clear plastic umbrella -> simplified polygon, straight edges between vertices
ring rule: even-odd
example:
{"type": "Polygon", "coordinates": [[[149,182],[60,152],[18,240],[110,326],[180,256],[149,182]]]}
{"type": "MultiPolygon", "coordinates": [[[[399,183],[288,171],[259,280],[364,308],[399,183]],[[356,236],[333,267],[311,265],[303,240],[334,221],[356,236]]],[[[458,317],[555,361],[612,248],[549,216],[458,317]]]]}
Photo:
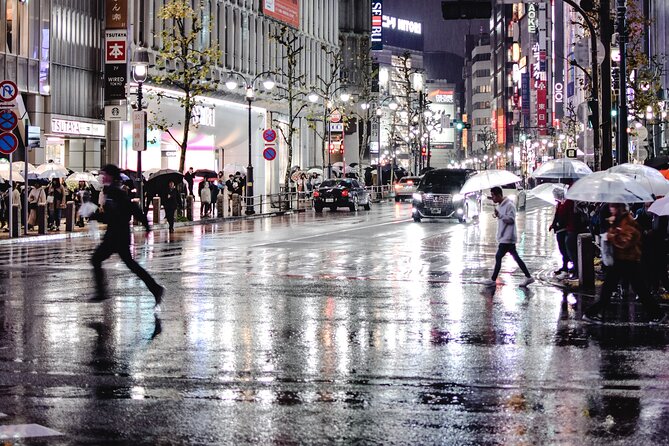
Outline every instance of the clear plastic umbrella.
{"type": "Polygon", "coordinates": [[[531,174],[534,178],[553,179],[580,179],[593,173],[591,169],[584,163],[575,159],[563,158],[551,160],[543,164],[531,174]]]}
{"type": "Polygon", "coordinates": [[[64,166],[54,163],[46,163],[37,167],[34,171],[38,176],[40,178],[44,178],[48,179],[55,178],[64,178],[69,175],[69,171],[64,166]]]}
{"type": "Polygon", "coordinates": [[[460,193],[464,194],[477,191],[480,191],[494,187],[522,181],[522,179],[511,172],[504,170],[491,169],[480,172],[469,178],[461,188],[460,193]]]}
{"type": "Polygon", "coordinates": [[[528,191],[528,198],[537,198],[548,203],[555,205],[556,201],[554,194],[554,190],[561,190],[563,194],[566,194],[567,186],[563,184],[555,183],[544,183],[528,191]]]}
{"type": "Polygon", "coordinates": [[[648,208],[648,212],[652,213],[659,216],[669,216],[669,196],[666,196],[657,200],[648,208]]]}
{"type": "MultiPolygon", "coordinates": [[[[12,169],[11,176],[11,180],[14,182],[25,182],[25,180],[23,176],[17,172],[13,170],[12,169]]],[[[10,173],[8,172],[0,172],[0,181],[9,181],[10,179],[10,173]]]]}
{"type": "Polygon", "coordinates": [[[95,189],[99,191],[102,187],[100,183],[96,177],[90,173],[86,172],[75,172],[66,178],[65,183],[67,187],[73,190],[77,188],[79,182],[83,181],[95,189]]]}
{"type": "Polygon", "coordinates": [[[669,194],[669,183],[659,171],[651,167],[639,164],[624,163],[617,166],[612,167],[607,171],[614,173],[619,173],[625,175],[634,179],[646,189],[647,191],[656,196],[663,196],[669,194]]]}
{"type": "Polygon", "coordinates": [[[642,186],[632,178],[621,174],[604,171],[594,173],[575,182],[568,190],[565,197],[575,201],[592,202],[621,203],[631,203],[652,202],[654,200],[650,193],[642,186]]]}

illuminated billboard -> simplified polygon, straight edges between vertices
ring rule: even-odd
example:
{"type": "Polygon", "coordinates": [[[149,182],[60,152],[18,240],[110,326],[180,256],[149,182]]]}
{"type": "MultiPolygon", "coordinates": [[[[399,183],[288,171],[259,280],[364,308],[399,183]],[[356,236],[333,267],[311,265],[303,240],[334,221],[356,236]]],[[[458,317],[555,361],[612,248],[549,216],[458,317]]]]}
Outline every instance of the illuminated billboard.
{"type": "Polygon", "coordinates": [[[282,22],[294,28],[299,29],[300,24],[299,15],[299,0],[263,0],[263,14],[282,22]]]}

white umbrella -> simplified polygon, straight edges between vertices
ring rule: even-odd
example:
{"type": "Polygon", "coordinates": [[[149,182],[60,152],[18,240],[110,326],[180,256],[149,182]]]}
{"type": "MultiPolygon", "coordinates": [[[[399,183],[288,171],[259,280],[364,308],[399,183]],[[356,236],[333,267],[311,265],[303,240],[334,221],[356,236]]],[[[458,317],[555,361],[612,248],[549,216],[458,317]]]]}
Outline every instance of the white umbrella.
{"type": "Polygon", "coordinates": [[[568,190],[565,197],[575,201],[592,202],[619,203],[631,203],[652,202],[654,200],[650,193],[632,178],[621,174],[604,171],[594,173],[575,182],[568,190]]]}
{"type": "Polygon", "coordinates": [[[332,164],[332,167],[336,167],[342,169],[344,167],[344,163],[340,161],[341,162],[334,162],[336,163],[332,164]]]}
{"type": "Polygon", "coordinates": [[[312,174],[323,175],[323,169],[322,169],[318,167],[311,167],[313,168],[309,168],[307,171],[308,174],[312,174]]]}
{"type": "Polygon", "coordinates": [[[467,180],[460,190],[460,194],[462,194],[489,189],[496,186],[500,186],[521,181],[523,180],[511,172],[504,170],[491,169],[480,172],[474,175],[467,180]]]}
{"type": "Polygon", "coordinates": [[[544,183],[528,191],[528,198],[537,198],[543,201],[556,205],[556,200],[554,196],[554,190],[561,190],[566,194],[567,187],[566,185],[557,183],[544,183]]]}
{"type": "Polygon", "coordinates": [[[669,194],[669,183],[659,171],[651,167],[639,164],[624,163],[610,168],[608,171],[614,173],[619,173],[635,179],[640,184],[649,192],[657,196],[663,196],[669,194]]]}
{"type": "Polygon", "coordinates": [[[64,166],[54,163],[45,163],[35,168],[34,173],[37,174],[39,178],[45,178],[49,179],[54,178],[64,178],[68,176],[69,172],[64,166]]]}
{"type": "Polygon", "coordinates": [[[531,174],[534,178],[556,179],[578,179],[586,176],[592,174],[592,170],[584,163],[575,159],[563,158],[551,160],[543,164],[531,174]]]}
{"type": "Polygon", "coordinates": [[[666,196],[660,199],[659,199],[652,203],[650,207],[649,207],[647,211],[659,216],[669,216],[669,196],[666,196]]]}
{"type": "MultiPolygon", "coordinates": [[[[12,170],[11,175],[11,180],[15,182],[25,182],[24,177],[17,172],[12,170]]],[[[0,181],[8,181],[10,180],[10,176],[9,172],[0,172],[0,181]]]]}
{"type": "Polygon", "coordinates": [[[95,176],[90,173],[86,172],[75,172],[66,178],[65,183],[70,189],[76,189],[80,181],[84,181],[92,187],[97,190],[101,190],[101,184],[95,176]]]}

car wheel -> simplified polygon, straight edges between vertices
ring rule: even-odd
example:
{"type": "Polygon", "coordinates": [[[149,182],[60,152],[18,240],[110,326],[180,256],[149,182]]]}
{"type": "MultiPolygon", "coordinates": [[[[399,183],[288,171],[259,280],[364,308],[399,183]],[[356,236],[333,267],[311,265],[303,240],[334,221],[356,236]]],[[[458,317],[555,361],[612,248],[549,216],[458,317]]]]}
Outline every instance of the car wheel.
{"type": "Polygon", "coordinates": [[[371,201],[368,199],[364,206],[364,209],[367,211],[371,210],[371,201]]]}
{"type": "Polygon", "coordinates": [[[314,208],[315,212],[318,213],[322,213],[323,209],[323,206],[317,205],[315,205],[314,208]]]}
{"type": "Polygon", "coordinates": [[[466,205],[464,211],[463,215],[458,217],[459,224],[460,223],[466,223],[469,214],[469,210],[468,205],[466,205]]]}
{"type": "Polygon", "coordinates": [[[414,223],[415,222],[421,222],[421,217],[417,216],[413,216],[414,223]]]}
{"type": "Polygon", "coordinates": [[[358,209],[358,201],[356,196],[353,200],[353,201],[350,205],[349,203],[349,208],[351,212],[356,212],[358,209]]]}
{"type": "Polygon", "coordinates": [[[395,196],[395,202],[400,202],[401,200],[399,196],[395,196]]]}

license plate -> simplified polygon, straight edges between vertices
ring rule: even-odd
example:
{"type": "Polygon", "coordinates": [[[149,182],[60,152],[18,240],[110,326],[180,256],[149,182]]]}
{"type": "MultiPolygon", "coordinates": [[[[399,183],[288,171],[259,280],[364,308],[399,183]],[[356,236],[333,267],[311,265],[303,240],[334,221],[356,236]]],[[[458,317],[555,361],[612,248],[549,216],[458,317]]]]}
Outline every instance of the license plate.
{"type": "Polygon", "coordinates": [[[434,214],[441,214],[442,210],[439,208],[431,208],[431,213],[434,214]]]}
{"type": "Polygon", "coordinates": [[[327,203],[333,203],[334,201],[334,199],[332,198],[326,198],[324,201],[327,203]]]}

